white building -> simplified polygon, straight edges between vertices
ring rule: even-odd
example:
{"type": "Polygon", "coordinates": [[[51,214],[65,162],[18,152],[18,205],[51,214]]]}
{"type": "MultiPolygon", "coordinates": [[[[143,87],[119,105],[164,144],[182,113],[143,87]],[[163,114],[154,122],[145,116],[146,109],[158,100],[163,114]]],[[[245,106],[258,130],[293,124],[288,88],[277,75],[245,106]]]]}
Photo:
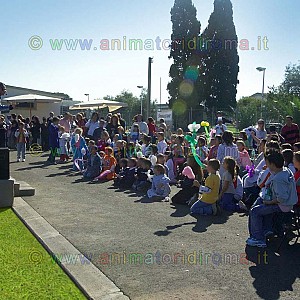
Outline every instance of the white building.
{"type": "Polygon", "coordinates": [[[32,89],[25,88],[8,85],[6,85],[7,90],[7,94],[2,97],[2,104],[6,104],[5,99],[8,98],[18,96],[31,94],[38,95],[46,97],[59,99],[56,101],[47,101],[38,99],[34,101],[15,101],[9,104],[16,105],[12,112],[16,114],[21,114],[24,118],[33,116],[31,115],[35,115],[40,118],[49,116],[49,112],[54,112],[55,115],[59,115],[68,110],[68,107],[73,105],[78,102],[75,102],[67,95],[63,93],[54,93],[32,89]]]}

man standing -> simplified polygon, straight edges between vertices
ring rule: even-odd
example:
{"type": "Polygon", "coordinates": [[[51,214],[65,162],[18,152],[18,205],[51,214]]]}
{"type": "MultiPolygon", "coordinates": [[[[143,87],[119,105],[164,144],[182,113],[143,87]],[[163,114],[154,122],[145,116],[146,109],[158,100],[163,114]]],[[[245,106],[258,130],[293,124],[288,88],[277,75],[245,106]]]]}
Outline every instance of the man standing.
{"type": "Polygon", "coordinates": [[[52,164],[56,164],[55,159],[57,152],[59,148],[59,133],[58,135],[59,129],[59,120],[57,117],[53,117],[52,123],[50,124],[49,129],[49,142],[50,152],[49,157],[47,161],[52,164]]]}
{"type": "Polygon", "coordinates": [[[219,117],[218,120],[218,122],[216,126],[215,127],[216,135],[221,135],[221,137],[226,130],[227,130],[227,127],[224,123],[223,125],[223,121],[222,117],[219,117]]]}
{"type": "Polygon", "coordinates": [[[217,125],[219,121],[219,118],[222,118],[222,122],[223,124],[230,123],[231,125],[232,121],[233,120],[230,120],[222,116],[223,114],[223,112],[222,111],[218,111],[216,115],[217,116],[216,123],[217,125]]]}
{"type": "Polygon", "coordinates": [[[299,141],[300,136],[299,133],[299,128],[297,124],[293,123],[293,117],[291,116],[287,116],[286,119],[286,125],[282,127],[281,134],[285,140],[285,143],[289,143],[292,145],[299,141]]]}

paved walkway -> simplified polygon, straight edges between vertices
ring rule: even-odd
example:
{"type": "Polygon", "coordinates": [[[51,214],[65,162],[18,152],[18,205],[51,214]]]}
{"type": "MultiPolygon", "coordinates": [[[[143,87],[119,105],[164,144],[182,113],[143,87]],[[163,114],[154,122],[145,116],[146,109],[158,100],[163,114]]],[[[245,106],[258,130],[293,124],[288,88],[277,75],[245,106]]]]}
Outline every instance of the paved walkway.
{"type": "MultiPolygon", "coordinates": [[[[78,176],[70,171],[70,164],[53,166],[43,165],[47,157],[33,157],[28,155],[25,163],[16,163],[16,153],[11,152],[11,175],[18,180],[24,180],[36,189],[36,196],[23,198],[62,235],[84,254],[131,299],[269,299],[300,299],[300,250],[299,244],[293,247],[283,247],[281,255],[275,256],[276,244],[266,252],[244,247],[247,236],[247,217],[238,214],[215,217],[204,217],[197,220],[188,215],[189,210],[182,206],[175,207],[167,203],[148,203],[142,198],[128,192],[118,192],[111,187],[111,183],[91,185],[80,181],[78,176]],[[245,251],[252,262],[246,260],[245,251]]],[[[57,253],[57,255],[72,255],[72,253],[57,253]]],[[[73,260],[79,259],[74,252],[73,260]]]]}

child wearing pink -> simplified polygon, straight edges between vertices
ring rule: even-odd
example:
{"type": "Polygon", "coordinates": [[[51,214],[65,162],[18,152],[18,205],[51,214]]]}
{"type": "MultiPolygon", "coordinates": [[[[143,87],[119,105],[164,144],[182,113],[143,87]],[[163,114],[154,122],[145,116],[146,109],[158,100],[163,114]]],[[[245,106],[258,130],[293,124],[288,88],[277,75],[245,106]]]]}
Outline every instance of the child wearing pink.
{"type": "Polygon", "coordinates": [[[245,169],[247,165],[249,166],[253,165],[252,164],[248,151],[245,149],[245,145],[244,141],[238,140],[236,144],[237,144],[238,149],[240,158],[240,167],[242,167],[242,169],[245,169]]]}

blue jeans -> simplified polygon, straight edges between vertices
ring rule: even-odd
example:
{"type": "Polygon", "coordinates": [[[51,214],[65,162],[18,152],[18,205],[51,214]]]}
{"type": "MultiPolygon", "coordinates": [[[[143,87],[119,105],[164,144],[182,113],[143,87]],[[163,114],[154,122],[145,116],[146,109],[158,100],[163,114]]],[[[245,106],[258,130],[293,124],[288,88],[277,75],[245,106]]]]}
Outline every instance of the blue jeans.
{"type": "Polygon", "coordinates": [[[26,151],[26,144],[24,143],[17,143],[17,159],[20,159],[21,157],[22,154],[22,159],[25,159],[26,151]]]}
{"type": "Polygon", "coordinates": [[[202,200],[198,200],[198,201],[194,203],[191,207],[190,211],[192,214],[207,215],[211,215],[213,214],[212,205],[201,201],[202,200]]]}
{"type": "Polygon", "coordinates": [[[239,210],[239,208],[237,202],[234,197],[234,194],[228,193],[224,193],[220,201],[220,207],[227,211],[234,212],[240,211],[239,210]]]}
{"type": "Polygon", "coordinates": [[[273,215],[277,212],[281,212],[281,210],[278,205],[268,205],[262,204],[262,199],[260,198],[259,197],[250,211],[248,222],[248,227],[250,235],[250,237],[254,238],[258,240],[265,241],[265,233],[268,231],[272,231],[273,219],[273,215]]]}

